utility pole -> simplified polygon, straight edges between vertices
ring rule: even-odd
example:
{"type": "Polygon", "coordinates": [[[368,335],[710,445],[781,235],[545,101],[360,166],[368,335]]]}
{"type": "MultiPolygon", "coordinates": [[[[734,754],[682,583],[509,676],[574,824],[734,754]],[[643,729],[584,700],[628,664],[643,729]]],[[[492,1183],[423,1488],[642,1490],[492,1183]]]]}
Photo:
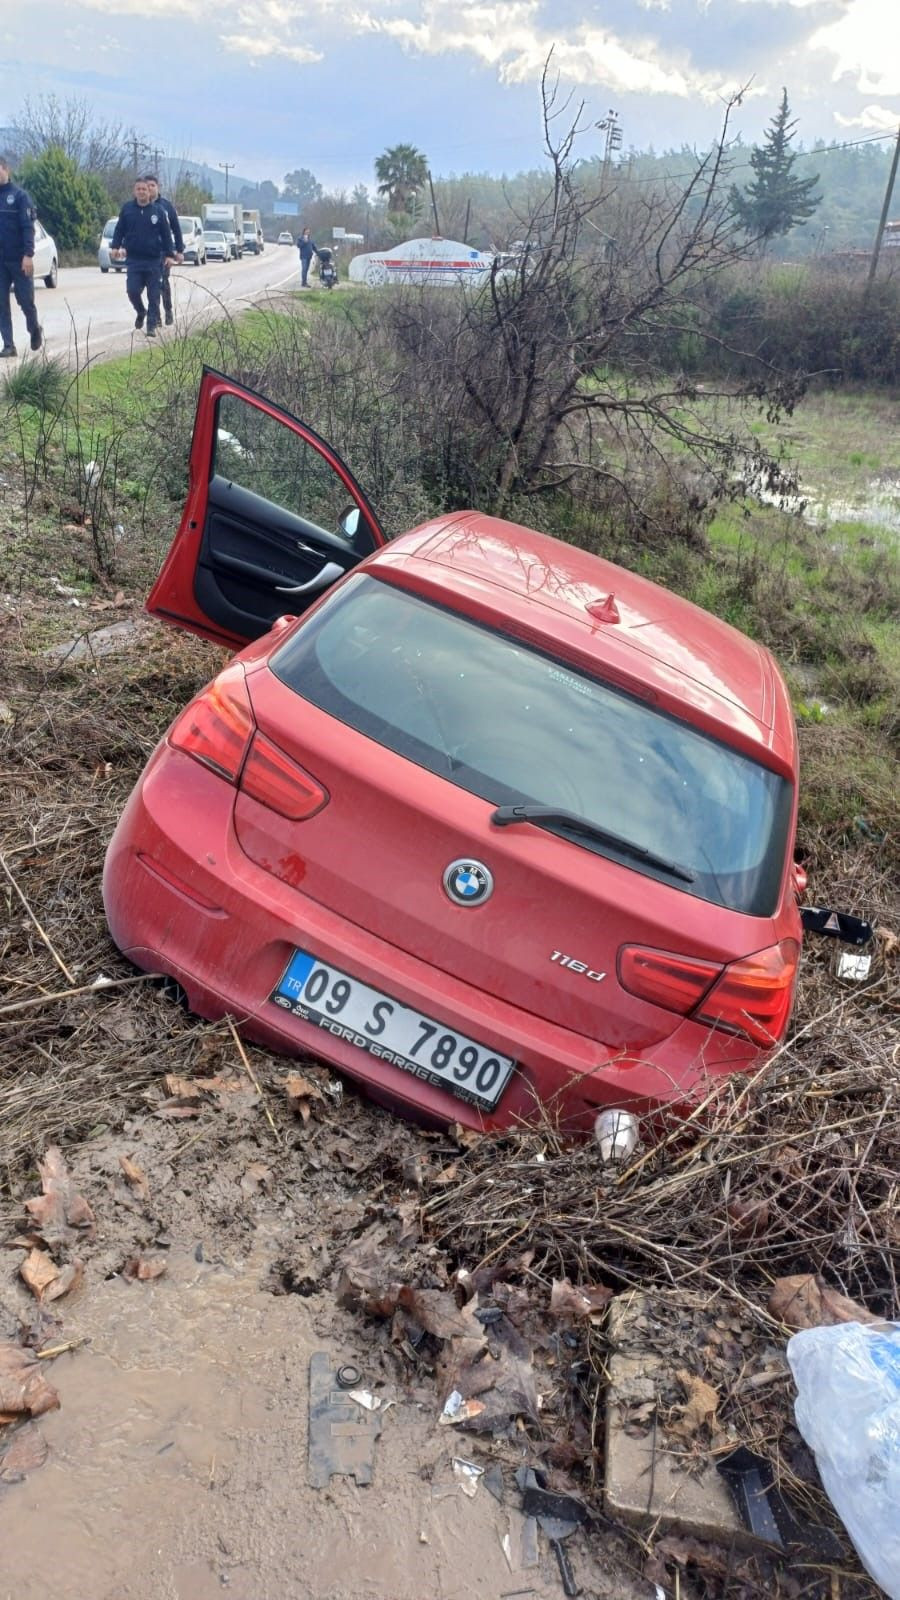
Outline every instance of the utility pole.
{"type": "Polygon", "coordinates": [[[468,236],[470,216],[471,201],[471,197],[468,197],[466,207],[465,221],[463,233],[463,243],[468,243],[468,236]]]}
{"type": "Polygon", "coordinates": [[[225,162],[218,164],[220,168],[225,174],[225,199],[227,202],[229,191],[229,174],[234,168],[235,164],[225,162]]]}
{"type": "Polygon", "coordinates": [[[137,139],[137,137],[132,137],[131,141],[132,151],[133,166],[135,178],[137,178],[139,167],[139,153],[143,151],[145,147],[142,142],[137,139]]]}
{"type": "Polygon", "coordinates": [[[884,233],[888,219],[896,176],[900,159],[900,127],[898,127],[898,133],[878,228],[868,274],[866,289],[868,290],[874,280],[877,269],[884,233]]]}
{"type": "Polygon", "coordinates": [[[435,196],[431,173],[429,167],[428,174],[428,181],[430,190],[435,230],[435,235],[439,237],[441,233],[435,196]]]}

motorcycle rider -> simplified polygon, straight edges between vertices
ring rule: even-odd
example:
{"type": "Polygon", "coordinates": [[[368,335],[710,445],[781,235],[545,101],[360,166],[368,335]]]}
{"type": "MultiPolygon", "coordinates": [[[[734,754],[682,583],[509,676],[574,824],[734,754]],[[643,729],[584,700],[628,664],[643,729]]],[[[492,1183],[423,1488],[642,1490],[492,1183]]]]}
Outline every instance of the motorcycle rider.
{"type": "Polygon", "coordinates": [[[308,287],[308,274],[313,255],[319,256],[319,249],[311,239],[309,227],[303,229],[296,241],[299,254],[301,269],[301,287],[308,287]]]}

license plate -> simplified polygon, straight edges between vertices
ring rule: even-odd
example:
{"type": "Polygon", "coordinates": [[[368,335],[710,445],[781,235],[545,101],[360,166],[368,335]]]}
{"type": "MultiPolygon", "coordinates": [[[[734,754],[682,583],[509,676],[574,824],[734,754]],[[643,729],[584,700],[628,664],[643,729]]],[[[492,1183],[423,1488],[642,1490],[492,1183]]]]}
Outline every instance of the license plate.
{"type": "Polygon", "coordinates": [[[495,1107],[516,1063],[396,1000],[306,953],[296,950],[271,998],[280,1008],[429,1083],[435,1084],[470,1104],[487,1109],[495,1107]]]}

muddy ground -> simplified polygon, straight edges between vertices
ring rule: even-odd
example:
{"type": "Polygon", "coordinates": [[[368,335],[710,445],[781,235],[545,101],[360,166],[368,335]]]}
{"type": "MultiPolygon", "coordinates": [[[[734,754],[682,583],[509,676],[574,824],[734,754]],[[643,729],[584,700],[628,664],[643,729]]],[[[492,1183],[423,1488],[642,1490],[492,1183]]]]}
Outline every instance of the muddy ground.
{"type": "Polygon", "coordinates": [[[418,1130],[364,1101],[316,1062],[290,1062],[239,1043],[231,1027],[192,1020],[154,983],[136,979],[109,942],[98,890],[103,851],[118,812],[162,728],[218,664],[215,652],[157,629],[135,633],[139,596],[107,585],[78,601],[45,571],[3,595],[0,704],[0,859],[3,863],[0,1022],[0,1341],[32,1350],[61,1403],[30,1422],[0,1425],[0,1453],[27,1433],[24,1470],[0,1467],[0,1594],[22,1600],[200,1600],[225,1592],[251,1600],[418,1600],[563,1594],[553,1550],[541,1535],[537,1565],[524,1565],[517,1467],[540,1467],[553,1489],[579,1496],[590,1516],[567,1546],[582,1594],[612,1600],[773,1596],[860,1600],[875,1594],[844,1537],[840,1560],[788,1559],[671,1535],[651,1520],[630,1529],[607,1516],[602,1495],[608,1352],[601,1291],[592,1317],[554,1302],[554,1282],[616,1293],[689,1289],[694,1309],[666,1326],[671,1371],[653,1406],[633,1426],[672,1434],[687,1473],[742,1441],[764,1451],[805,1512],[841,1534],[794,1425],[782,1350],[789,1331],[768,1308],[772,1281],[787,1273],[814,1273],[880,1315],[897,1315],[898,1063],[896,907],[881,842],[863,838],[832,850],[818,884],[879,922],[872,977],[864,987],[838,984],[831,950],[809,952],[793,1042],[752,1087],[736,1088],[716,1125],[671,1131],[656,1152],[641,1148],[626,1175],[604,1171],[597,1151],[560,1142],[551,1124],[493,1141],[418,1130]],[[359,1368],[363,1387],[382,1401],[371,1485],[341,1475],[314,1489],[308,1463],[309,1365],[315,1352],[359,1368]],[[38,1164],[56,1146],[91,1216],[51,1226],[26,1205],[47,1186],[38,1164]],[[457,1378],[480,1361],[487,1417],[446,1426],[438,1419],[457,1378]],[[34,1293],[34,1251],[72,1286],[54,1299],[56,1276],[34,1293]],[[714,1410],[692,1418],[689,1398],[698,1379],[715,1390],[714,1410]],[[486,1469],[469,1497],[453,1458],[486,1469]],[[108,652],[94,636],[112,623],[125,625],[108,652]]]}

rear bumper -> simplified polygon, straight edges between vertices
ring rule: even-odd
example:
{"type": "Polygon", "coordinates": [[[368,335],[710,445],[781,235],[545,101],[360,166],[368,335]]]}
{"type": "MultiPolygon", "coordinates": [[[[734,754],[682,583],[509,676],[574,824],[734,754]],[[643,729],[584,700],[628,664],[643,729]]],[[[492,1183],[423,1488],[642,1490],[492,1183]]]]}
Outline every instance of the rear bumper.
{"type": "Polygon", "coordinates": [[[760,1057],[748,1044],[685,1021],[645,1058],[631,1058],[471,986],[387,943],[264,871],[241,851],[232,826],[234,791],[192,759],[165,747],[157,751],[126,807],[106,854],[103,890],[108,923],[117,947],[141,969],[172,975],[184,987],[191,1010],[213,1020],[232,1014],[248,1036],[279,1052],[318,1055],[361,1082],[377,1098],[442,1126],[457,1122],[478,1129],[502,1128],[532,1118],[540,1101],[568,1128],[588,1130],[599,1107],[611,1105],[648,1113],[662,1106],[692,1105],[709,1089],[711,1078],[753,1065],[760,1057]],[[487,1113],[361,1049],[339,1034],[285,1013],[268,999],[298,946],[492,1049],[514,1057],[519,1064],[496,1109],[487,1113]]]}

